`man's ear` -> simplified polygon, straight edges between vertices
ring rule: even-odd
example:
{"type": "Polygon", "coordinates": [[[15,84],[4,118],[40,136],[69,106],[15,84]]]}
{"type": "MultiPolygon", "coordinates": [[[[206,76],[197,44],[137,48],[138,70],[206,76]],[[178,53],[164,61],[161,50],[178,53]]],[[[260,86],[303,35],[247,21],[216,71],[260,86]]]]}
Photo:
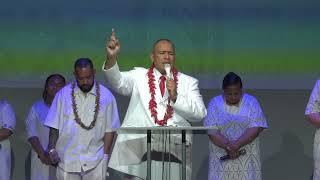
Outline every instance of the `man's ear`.
{"type": "Polygon", "coordinates": [[[151,61],[154,62],[154,54],[152,53],[151,52],[150,57],[151,61]]]}

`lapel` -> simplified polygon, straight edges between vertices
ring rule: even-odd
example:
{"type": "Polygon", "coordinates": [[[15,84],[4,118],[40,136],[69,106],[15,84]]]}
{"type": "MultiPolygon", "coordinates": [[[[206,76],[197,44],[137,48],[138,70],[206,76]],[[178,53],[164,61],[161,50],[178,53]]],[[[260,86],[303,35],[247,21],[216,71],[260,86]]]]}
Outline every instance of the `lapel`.
{"type": "MultiPolygon", "coordinates": [[[[143,77],[142,75],[141,78],[142,79],[139,79],[137,87],[138,87],[139,96],[144,108],[147,113],[149,118],[151,119],[151,114],[149,108],[149,102],[151,98],[151,96],[149,90],[148,77],[146,72],[143,77]]],[[[167,104],[167,100],[169,99],[169,94],[167,90],[165,90],[164,95],[162,98],[159,86],[158,81],[155,81],[155,100],[157,104],[163,103],[167,104]]]]}
{"type": "Polygon", "coordinates": [[[147,71],[142,77],[141,75],[137,84],[139,97],[141,102],[142,102],[144,108],[147,113],[149,118],[151,119],[151,114],[149,108],[149,102],[151,98],[151,96],[149,90],[148,80],[147,71]]]}

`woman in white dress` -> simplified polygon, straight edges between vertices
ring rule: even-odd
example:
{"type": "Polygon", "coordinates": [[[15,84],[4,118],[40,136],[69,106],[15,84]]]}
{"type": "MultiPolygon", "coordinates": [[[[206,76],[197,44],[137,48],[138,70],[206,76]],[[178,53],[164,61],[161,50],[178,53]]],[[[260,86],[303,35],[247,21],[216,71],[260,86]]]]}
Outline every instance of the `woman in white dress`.
{"type": "Polygon", "coordinates": [[[258,101],[252,96],[242,91],[242,82],[240,77],[233,72],[229,72],[223,79],[223,94],[212,98],[208,107],[208,114],[204,121],[204,126],[214,126],[218,128],[218,130],[209,133],[210,144],[209,145],[209,165],[208,180],[257,180],[261,179],[261,166],[259,144],[259,140],[258,136],[263,129],[267,128],[267,123],[258,101]],[[226,160],[220,160],[220,157],[228,155],[226,160]]]}
{"type": "Polygon", "coordinates": [[[317,128],[314,139],[313,152],[314,165],[313,178],[315,180],[319,180],[320,178],[320,129],[319,131],[320,123],[320,80],[318,80],[315,85],[310,96],[309,101],[306,108],[305,114],[310,123],[316,127],[317,128]]]}
{"type": "Polygon", "coordinates": [[[27,117],[26,122],[26,129],[28,136],[28,140],[32,146],[31,157],[31,180],[49,180],[56,179],[55,174],[55,167],[51,165],[51,163],[49,159],[48,154],[46,150],[48,145],[49,139],[49,128],[43,125],[46,118],[48,111],[56,93],[65,85],[65,79],[62,75],[58,74],[51,74],[46,80],[45,87],[44,87],[42,99],[35,102],[32,106],[27,117]]]}

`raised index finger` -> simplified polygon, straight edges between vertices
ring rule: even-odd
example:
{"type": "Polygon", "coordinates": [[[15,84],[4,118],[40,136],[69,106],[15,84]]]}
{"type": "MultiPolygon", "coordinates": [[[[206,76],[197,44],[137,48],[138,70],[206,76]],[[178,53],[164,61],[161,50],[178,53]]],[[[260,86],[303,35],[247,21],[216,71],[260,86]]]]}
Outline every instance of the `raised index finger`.
{"type": "Polygon", "coordinates": [[[114,28],[112,28],[112,31],[110,39],[114,41],[116,41],[116,36],[114,28]]]}

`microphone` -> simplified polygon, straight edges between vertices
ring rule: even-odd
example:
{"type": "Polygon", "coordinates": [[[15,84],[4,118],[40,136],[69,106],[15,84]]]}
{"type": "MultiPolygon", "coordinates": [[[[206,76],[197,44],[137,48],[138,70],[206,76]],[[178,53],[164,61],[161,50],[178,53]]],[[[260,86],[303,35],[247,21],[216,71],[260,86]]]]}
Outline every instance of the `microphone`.
{"type": "MultiPolygon", "coordinates": [[[[220,161],[224,161],[232,159],[231,158],[229,154],[222,156],[218,159],[220,159],[220,161]]],[[[238,151],[240,155],[245,155],[246,154],[246,150],[244,149],[242,149],[238,151]]]]}
{"type": "Polygon", "coordinates": [[[172,79],[171,66],[170,64],[165,64],[164,66],[164,70],[165,68],[167,78],[172,79]]]}

